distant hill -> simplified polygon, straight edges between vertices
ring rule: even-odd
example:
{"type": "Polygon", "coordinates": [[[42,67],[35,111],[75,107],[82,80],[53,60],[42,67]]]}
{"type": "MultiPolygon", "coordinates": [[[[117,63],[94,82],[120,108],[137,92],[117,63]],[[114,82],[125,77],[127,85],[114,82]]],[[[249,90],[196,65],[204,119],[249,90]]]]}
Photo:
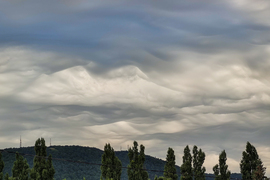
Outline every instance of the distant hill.
{"type": "MultiPolygon", "coordinates": [[[[72,161],[68,161],[53,160],[53,164],[56,171],[55,178],[57,180],[62,180],[65,178],[68,180],[82,180],[84,176],[88,180],[99,180],[101,172],[99,164],[101,164],[101,158],[103,151],[99,149],[91,147],[73,146],[52,146],[47,148],[47,155],[51,154],[53,158],[65,159],[72,160],[72,161]],[[90,164],[72,162],[73,161],[78,161],[87,162],[92,164],[90,164]]],[[[145,168],[148,169],[162,171],[164,170],[165,161],[151,156],[146,155],[145,168]]],[[[30,168],[34,167],[33,166],[33,156],[30,155],[35,155],[34,147],[25,147],[21,148],[8,148],[4,150],[22,153],[27,154],[23,156],[27,159],[30,168]]],[[[4,152],[2,154],[5,165],[4,170],[4,175],[7,171],[11,176],[11,172],[15,159],[15,154],[4,152]]],[[[116,156],[122,161],[122,166],[125,167],[129,164],[128,151],[117,151],[116,156]]],[[[162,172],[158,172],[148,171],[150,180],[154,180],[155,175],[162,176],[163,174],[162,172]]],[[[127,169],[123,167],[121,178],[123,180],[127,180],[127,169]]],[[[233,174],[233,178],[241,178],[241,174],[233,174]]],[[[178,175],[180,174],[180,170],[179,166],[176,166],[178,175]]],[[[214,178],[206,178],[210,180],[214,178]]]]}

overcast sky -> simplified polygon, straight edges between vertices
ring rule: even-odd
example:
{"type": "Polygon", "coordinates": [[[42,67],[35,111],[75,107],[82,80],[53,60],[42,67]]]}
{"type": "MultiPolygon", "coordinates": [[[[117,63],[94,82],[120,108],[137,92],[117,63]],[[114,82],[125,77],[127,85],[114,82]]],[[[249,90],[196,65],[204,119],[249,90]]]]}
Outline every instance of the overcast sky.
{"type": "Polygon", "coordinates": [[[125,150],[135,140],[146,147],[146,154],[165,159],[168,147],[175,149],[177,164],[181,166],[184,147],[196,145],[206,153],[205,165],[208,172],[213,173],[212,168],[218,161],[218,156],[224,148],[227,153],[229,169],[233,172],[240,172],[239,163],[247,141],[255,146],[267,170],[267,175],[270,175],[270,110],[270,1],[264,0],[172,0],[168,1],[158,0],[146,0],[128,1],[116,0],[88,1],[84,0],[40,1],[0,0],[0,148],[19,147],[19,137],[22,136],[23,146],[33,146],[36,138],[45,137],[48,146],[51,137],[53,145],[79,145],[103,148],[105,143],[111,143],[115,150],[125,150]]]}

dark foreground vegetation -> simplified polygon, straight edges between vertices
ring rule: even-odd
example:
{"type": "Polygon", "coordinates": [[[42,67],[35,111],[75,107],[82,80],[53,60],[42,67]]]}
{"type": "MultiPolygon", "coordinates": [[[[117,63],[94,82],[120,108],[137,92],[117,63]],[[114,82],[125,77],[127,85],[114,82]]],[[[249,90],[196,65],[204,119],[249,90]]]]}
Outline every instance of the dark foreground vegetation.
{"type": "Polygon", "coordinates": [[[221,152],[218,163],[212,169],[215,174],[205,174],[206,169],[203,165],[205,158],[205,153],[195,145],[191,151],[187,145],[184,150],[183,162],[181,167],[175,165],[175,157],[173,148],[168,148],[166,157],[166,161],[143,154],[146,148],[134,141],[133,146],[127,151],[122,151],[114,152],[114,149],[108,144],[106,144],[103,151],[96,148],[76,146],[54,146],[46,147],[44,138],[42,138],[37,140],[34,147],[12,148],[5,149],[1,152],[0,165],[0,179],[9,180],[64,180],[74,180],[78,179],[95,180],[156,180],[214,180],[242,179],[249,180],[259,180],[268,179],[265,176],[265,168],[257,153],[256,148],[247,141],[246,149],[242,155],[242,159],[240,163],[240,168],[241,174],[231,174],[226,163],[227,158],[225,150],[221,152]]]}

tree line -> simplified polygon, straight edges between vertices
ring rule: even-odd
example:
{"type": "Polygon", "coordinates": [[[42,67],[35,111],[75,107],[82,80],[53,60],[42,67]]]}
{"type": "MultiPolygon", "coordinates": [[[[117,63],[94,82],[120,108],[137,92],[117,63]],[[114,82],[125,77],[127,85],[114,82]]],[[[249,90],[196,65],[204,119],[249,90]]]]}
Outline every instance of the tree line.
{"type": "MultiPolygon", "coordinates": [[[[36,155],[33,161],[33,168],[30,168],[25,158],[17,152],[15,156],[16,159],[13,165],[11,177],[7,172],[4,176],[3,174],[4,163],[2,159],[2,155],[0,152],[0,180],[53,180],[54,178],[55,170],[52,163],[52,156],[50,155],[47,157],[45,141],[43,137],[36,140],[34,148],[36,155]]],[[[184,149],[183,162],[180,168],[181,175],[179,180],[206,180],[205,173],[206,169],[203,165],[206,157],[205,153],[195,145],[193,146],[192,153],[188,145],[184,149]]],[[[242,154],[242,159],[240,163],[240,170],[242,175],[242,179],[247,180],[263,180],[268,178],[265,175],[265,168],[254,146],[247,142],[245,151],[242,154]]],[[[127,168],[128,180],[149,180],[148,173],[144,166],[145,160],[145,148],[142,144],[140,145],[134,140],[133,146],[128,149],[129,164],[127,168]]],[[[120,180],[123,167],[121,162],[115,154],[114,150],[110,144],[105,144],[103,154],[101,158],[101,164],[102,162],[100,180],[120,180]]],[[[178,175],[176,170],[174,150],[169,147],[167,153],[163,176],[155,177],[154,180],[178,180],[178,175]]],[[[213,167],[214,176],[215,180],[226,180],[230,179],[231,173],[228,169],[228,165],[226,164],[227,158],[225,150],[223,150],[219,156],[219,163],[213,167]]]]}
{"type": "MultiPolygon", "coordinates": [[[[195,145],[192,150],[192,155],[190,150],[188,144],[184,149],[183,162],[180,168],[181,173],[180,180],[206,180],[205,173],[206,169],[203,165],[205,160],[205,153],[195,145]]],[[[242,159],[240,163],[240,170],[243,180],[264,180],[268,178],[265,175],[265,168],[254,146],[247,142],[245,151],[243,151],[242,155],[242,159]]],[[[147,169],[144,168],[145,154],[144,155],[145,148],[142,144],[139,151],[138,147],[138,143],[134,140],[133,147],[128,149],[128,155],[130,162],[127,168],[128,176],[128,180],[149,180],[148,176],[147,169]]],[[[115,155],[114,149],[109,145],[111,144],[106,144],[104,148],[104,152],[102,156],[101,176],[99,180],[120,180],[122,170],[122,166],[121,162],[115,155]]],[[[169,147],[167,152],[166,163],[165,163],[163,176],[158,177],[156,176],[154,180],[177,180],[178,176],[176,172],[174,150],[169,147]]],[[[230,180],[231,173],[228,169],[228,165],[226,164],[227,156],[224,149],[219,156],[219,162],[213,167],[214,177],[215,180],[230,180]]]]}
{"type": "Polygon", "coordinates": [[[36,140],[34,149],[36,154],[33,161],[33,168],[29,168],[29,166],[26,159],[21,155],[17,152],[16,153],[16,159],[13,165],[12,171],[12,175],[10,177],[8,173],[6,173],[3,178],[3,173],[4,163],[2,159],[2,155],[0,152],[0,180],[49,180],[53,180],[53,179],[55,172],[52,162],[52,157],[50,154],[47,159],[46,147],[44,138],[40,138],[36,140]]]}

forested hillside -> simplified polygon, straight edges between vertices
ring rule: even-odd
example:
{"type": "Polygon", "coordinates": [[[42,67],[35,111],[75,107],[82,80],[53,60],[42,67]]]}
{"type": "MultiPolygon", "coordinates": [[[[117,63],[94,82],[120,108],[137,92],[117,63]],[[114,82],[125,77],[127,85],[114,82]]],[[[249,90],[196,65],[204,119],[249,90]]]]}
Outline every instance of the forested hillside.
{"type": "MultiPolygon", "coordinates": [[[[54,167],[56,172],[54,178],[57,180],[61,180],[65,178],[68,180],[74,180],[78,179],[82,180],[84,176],[87,180],[90,179],[95,179],[99,180],[101,175],[100,166],[95,164],[101,164],[101,158],[103,151],[99,149],[91,147],[73,146],[52,146],[47,148],[47,155],[51,154],[53,158],[53,162],[54,167]],[[54,158],[65,159],[76,161],[80,161],[84,162],[93,163],[92,165],[90,164],[71,162],[56,160],[54,158]]],[[[145,168],[150,169],[163,171],[164,169],[165,161],[150,156],[146,156],[145,168]]],[[[24,155],[31,169],[33,166],[33,156],[29,156],[31,155],[35,155],[34,147],[25,147],[21,148],[9,148],[4,150],[10,151],[28,154],[28,155],[24,155]]],[[[13,166],[15,159],[15,154],[5,152],[2,152],[3,158],[5,164],[4,171],[4,175],[7,171],[11,176],[11,170],[13,166]]],[[[128,151],[117,151],[116,156],[122,161],[122,166],[126,167],[129,163],[128,155],[128,151]]],[[[164,173],[160,172],[154,172],[148,171],[150,179],[154,179],[155,175],[161,176],[164,173]]],[[[127,169],[122,169],[122,174],[121,179],[128,179],[127,174],[127,169]]],[[[178,174],[181,172],[177,165],[178,174]]]]}
{"type": "MultiPolygon", "coordinates": [[[[84,176],[88,180],[99,180],[100,178],[101,172],[99,164],[101,164],[101,158],[103,151],[99,149],[91,147],[73,146],[52,146],[47,148],[47,155],[51,154],[53,158],[53,164],[56,172],[54,176],[55,180],[61,180],[65,178],[68,180],[75,180],[77,179],[82,180],[84,176]],[[71,161],[66,161],[56,160],[55,158],[73,160],[71,161]],[[92,164],[81,163],[71,162],[73,161],[78,161],[87,162],[92,164]]],[[[163,171],[164,169],[165,161],[151,156],[146,155],[145,166],[146,169],[156,170],[163,171]]],[[[25,147],[21,148],[9,148],[4,150],[16,152],[23,153],[31,169],[33,166],[33,156],[30,155],[35,155],[34,147],[25,147]]],[[[5,165],[4,170],[4,175],[7,171],[11,176],[11,170],[13,166],[15,159],[15,154],[3,151],[2,154],[5,165]]],[[[129,163],[128,151],[117,151],[116,155],[121,161],[123,167],[127,167],[129,163]]],[[[162,176],[164,172],[156,172],[148,171],[150,180],[154,180],[155,175],[162,176]]],[[[123,168],[122,173],[121,180],[128,180],[127,169],[123,168]]],[[[236,177],[241,178],[241,174],[232,174],[231,178],[236,177]]],[[[177,174],[180,174],[180,170],[179,166],[176,166],[177,170],[177,174]]],[[[205,179],[215,179],[213,178],[207,178],[205,179]]]]}

